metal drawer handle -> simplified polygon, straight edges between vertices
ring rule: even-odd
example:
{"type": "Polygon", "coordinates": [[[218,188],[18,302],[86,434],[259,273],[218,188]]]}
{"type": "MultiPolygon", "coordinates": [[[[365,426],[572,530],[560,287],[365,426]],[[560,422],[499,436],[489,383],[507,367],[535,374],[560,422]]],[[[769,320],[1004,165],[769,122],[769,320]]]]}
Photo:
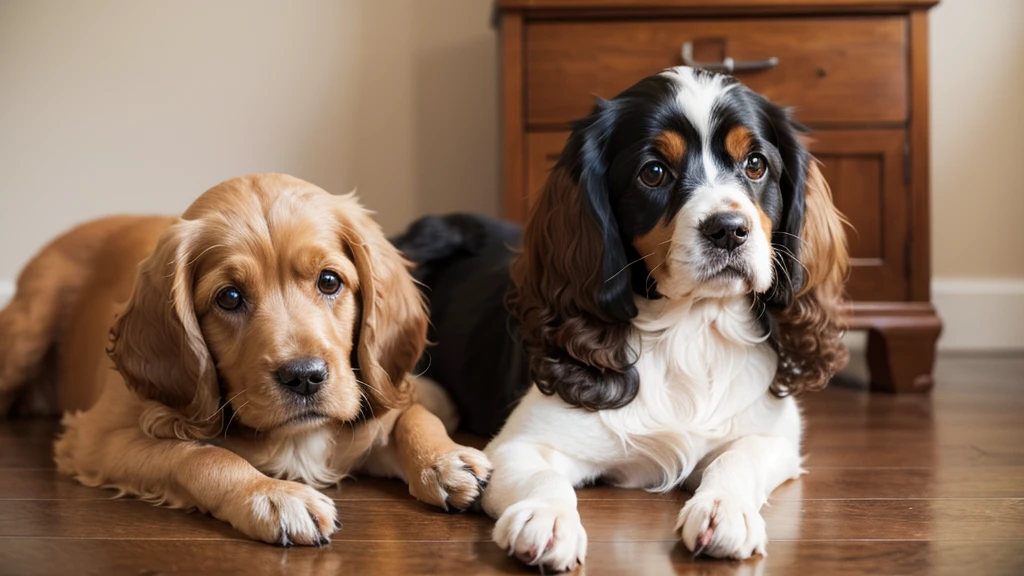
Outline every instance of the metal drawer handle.
{"type": "Polygon", "coordinates": [[[714,71],[720,71],[728,73],[758,71],[770,69],[779,64],[779,58],[774,56],[758,61],[736,61],[730,57],[726,57],[720,62],[715,63],[707,62],[698,62],[693,59],[693,50],[694,46],[692,41],[688,41],[682,45],[681,51],[683,63],[687,66],[701,68],[714,71]]]}

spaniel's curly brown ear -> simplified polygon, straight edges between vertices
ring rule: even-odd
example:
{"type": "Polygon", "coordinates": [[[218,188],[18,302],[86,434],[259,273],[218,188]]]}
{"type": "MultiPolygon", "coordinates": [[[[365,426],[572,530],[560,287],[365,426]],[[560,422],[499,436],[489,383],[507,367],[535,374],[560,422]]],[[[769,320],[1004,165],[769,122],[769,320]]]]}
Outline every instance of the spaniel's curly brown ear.
{"type": "Polygon", "coordinates": [[[779,356],[779,365],[771,390],[778,396],[822,389],[834,374],[848,362],[848,352],[842,340],[846,327],[843,315],[843,291],[848,269],[848,256],[842,216],[833,203],[831,191],[815,160],[811,157],[806,169],[803,223],[801,230],[798,257],[803,273],[803,282],[787,306],[773,314],[775,324],[773,337],[779,356]]]}
{"type": "Polygon", "coordinates": [[[412,400],[413,389],[407,376],[422,355],[426,342],[429,317],[423,296],[416,287],[409,272],[410,265],[386,238],[379,226],[351,194],[337,197],[337,218],[341,239],[352,253],[359,278],[359,289],[361,297],[361,321],[357,336],[357,376],[364,386],[370,400],[370,408],[378,416],[385,410],[404,406],[412,400]]]}
{"type": "Polygon", "coordinates": [[[141,424],[149,435],[162,438],[201,439],[217,436],[222,424],[218,409],[219,395],[216,370],[195,314],[193,299],[193,250],[201,223],[195,220],[180,220],[162,233],[151,255],[140,264],[130,299],[111,329],[108,353],[129,388],[142,397],[159,403],[148,408],[141,418],[141,424]]]}
{"type": "Polygon", "coordinates": [[[637,314],[628,271],[628,262],[608,198],[604,149],[615,122],[614,103],[600,102],[592,115],[576,124],[560,158],[539,195],[524,227],[522,252],[512,264],[513,289],[509,298],[510,308],[519,325],[535,385],[545,394],[558,394],[567,404],[592,410],[613,409],[629,403],[639,391],[639,377],[634,367],[635,352],[629,348],[630,320],[637,314]]]}

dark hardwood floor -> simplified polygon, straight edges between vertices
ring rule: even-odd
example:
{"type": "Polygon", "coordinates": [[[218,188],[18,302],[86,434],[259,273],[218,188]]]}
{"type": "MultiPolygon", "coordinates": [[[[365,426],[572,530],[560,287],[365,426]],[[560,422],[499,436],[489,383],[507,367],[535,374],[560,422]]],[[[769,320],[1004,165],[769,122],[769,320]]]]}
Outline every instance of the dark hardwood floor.
{"type": "MultiPolygon", "coordinates": [[[[672,537],[672,527],[686,493],[659,495],[600,487],[579,490],[580,511],[590,538],[586,574],[936,574],[969,575],[1024,574],[1024,357],[941,357],[932,396],[871,395],[856,385],[862,376],[855,374],[803,400],[807,422],[805,477],[780,487],[763,511],[771,540],[768,557],[736,562],[695,559],[672,537]]],[[[243,574],[327,572],[353,574],[474,574],[530,572],[502,554],[488,539],[492,521],[480,514],[446,515],[415,502],[400,483],[359,478],[329,492],[336,500],[344,526],[327,547],[283,549],[246,540],[224,523],[199,514],[156,508],[138,501],[109,499],[111,492],[83,487],[53,471],[49,444],[58,425],[50,420],[0,421],[0,574],[243,574]]]]}

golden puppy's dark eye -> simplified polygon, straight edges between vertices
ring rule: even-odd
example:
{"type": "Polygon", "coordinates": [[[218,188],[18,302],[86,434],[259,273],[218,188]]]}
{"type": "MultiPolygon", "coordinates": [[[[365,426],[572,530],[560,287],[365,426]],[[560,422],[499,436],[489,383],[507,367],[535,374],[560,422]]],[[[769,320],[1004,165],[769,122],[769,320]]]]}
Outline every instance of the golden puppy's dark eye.
{"type": "Polygon", "coordinates": [[[666,182],[668,170],[664,165],[656,161],[652,161],[645,164],[640,170],[639,177],[640,182],[644,185],[651,188],[657,188],[666,182]]]}
{"type": "Polygon", "coordinates": [[[746,157],[744,165],[745,172],[748,178],[752,180],[758,180],[763,177],[767,170],[767,160],[762,154],[756,153],[752,153],[746,157]]]}
{"type": "Polygon", "coordinates": [[[342,286],[342,282],[337,273],[329,270],[325,270],[320,273],[317,284],[317,287],[320,292],[326,295],[334,295],[338,293],[342,286]]]}
{"type": "Polygon", "coordinates": [[[217,294],[215,300],[217,306],[226,311],[234,311],[240,308],[243,302],[243,297],[240,291],[231,285],[220,290],[217,294]]]}

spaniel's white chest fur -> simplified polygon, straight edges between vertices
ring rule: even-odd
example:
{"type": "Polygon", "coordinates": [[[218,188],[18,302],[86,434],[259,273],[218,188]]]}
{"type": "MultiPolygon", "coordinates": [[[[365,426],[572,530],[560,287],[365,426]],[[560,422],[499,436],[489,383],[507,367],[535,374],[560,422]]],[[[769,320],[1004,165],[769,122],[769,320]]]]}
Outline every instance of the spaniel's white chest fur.
{"type": "Polygon", "coordinates": [[[620,442],[622,459],[604,474],[607,479],[619,485],[657,490],[667,490],[681,483],[708,450],[735,436],[740,414],[765,395],[776,367],[776,355],[766,343],[750,311],[749,300],[737,298],[725,300],[704,300],[679,304],[664,300],[651,301],[638,299],[640,313],[635,321],[634,346],[640,351],[637,364],[641,385],[636,399],[622,409],[601,411],[597,414],[607,431],[620,442]]]}

